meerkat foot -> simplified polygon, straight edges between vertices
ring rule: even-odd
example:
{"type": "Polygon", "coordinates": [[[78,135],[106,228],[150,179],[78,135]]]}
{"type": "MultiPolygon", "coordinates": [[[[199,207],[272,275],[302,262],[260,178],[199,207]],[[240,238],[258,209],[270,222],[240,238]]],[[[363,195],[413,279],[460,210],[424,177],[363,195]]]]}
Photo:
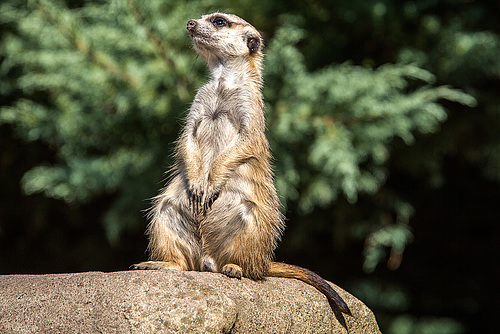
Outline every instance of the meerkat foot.
{"type": "Polygon", "coordinates": [[[243,272],[241,267],[235,264],[228,264],[224,265],[221,271],[221,273],[229,277],[234,278],[241,279],[243,272]]]}
{"type": "Polygon", "coordinates": [[[146,261],[140,263],[131,265],[129,269],[142,270],[154,270],[167,269],[171,269],[182,270],[181,266],[175,262],[171,261],[146,261]]]}

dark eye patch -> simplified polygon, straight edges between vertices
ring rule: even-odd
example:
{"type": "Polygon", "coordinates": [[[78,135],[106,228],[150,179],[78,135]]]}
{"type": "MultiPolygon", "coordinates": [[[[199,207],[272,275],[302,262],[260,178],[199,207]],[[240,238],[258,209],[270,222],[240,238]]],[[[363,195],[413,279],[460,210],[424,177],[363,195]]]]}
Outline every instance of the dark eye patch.
{"type": "Polygon", "coordinates": [[[221,17],[215,17],[211,19],[212,24],[216,27],[219,28],[225,27],[229,27],[231,26],[230,22],[228,22],[225,18],[221,17]]]}

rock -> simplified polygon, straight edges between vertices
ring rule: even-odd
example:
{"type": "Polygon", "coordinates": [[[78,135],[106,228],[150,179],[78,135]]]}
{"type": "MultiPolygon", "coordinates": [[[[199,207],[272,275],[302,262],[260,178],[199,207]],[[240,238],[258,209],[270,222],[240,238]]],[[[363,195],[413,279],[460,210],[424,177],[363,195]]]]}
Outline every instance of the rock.
{"type": "Polygon", "coordinates": [[[32,275],[10,275],[0,276],[0,333],[7,333],[371,333],[380,333],[374,315],[364,304],[348,293],[333,285],[349,306],[353,313],[353,317],[332,312],[326,298],[313,287],[294,279],[270,278],[257,282],[247,279],[239,280],[208,272],[184,272],[173,270],[156,271],[92,272],[68,274],[32,275]]]}

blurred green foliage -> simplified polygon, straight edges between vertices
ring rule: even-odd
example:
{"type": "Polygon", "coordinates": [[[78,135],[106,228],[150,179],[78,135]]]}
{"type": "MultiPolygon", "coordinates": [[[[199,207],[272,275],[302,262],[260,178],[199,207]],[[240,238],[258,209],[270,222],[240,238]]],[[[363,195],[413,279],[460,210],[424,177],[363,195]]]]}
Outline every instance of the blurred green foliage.
{"type": "MultiPolygon", "coordinates": [[[[269,138],[275,158],[276,184],[290,220],[289,243],[292,253],[310,246],[316,232],[330,236],[325,243],[334,244],[332,253],[363,242],[363,263],[358,266],[366,273],[374,273],[384,261],[390,270],[399,269],[407,245],[415,239],[410,219],[418,212],[412,202],[414,191],[389,181],[397,175],[416,177],[431,190],[443,187],[446,177],[445,157],[459,153],[465,163],[480,169],[484,180],[500,181],[500,146],[499,123],[500,43],[498,19],[492,14],[498,5],[439,0],[419,1],[261,1],[121,1],[5,0],[0,6],[1,42],[0,125],[7,126],[16,138],[42,146],[48,154],[24,171],[20,182],[26,195],[39,193],[63,201],[73,208],[106,201],[93,224],[101,223],[110,244],[118,248],[125,233],[141,233],[145,226],[142,210],[148,207],[147,199],[155,195],[172,161],[171,153],[185,113],[195,93],[207,77],[206,65],[196,57],[184,28],[186,20],[217,10],[236,13],[261,29],[266,39],[265,94],[269,138]]],[[[407,314],[411,303],[408,292],[397,284],[379,284],[366,275],[351,285],[354,292],[376,310],[387,333],[460,333],[466,330],[459,320],[446,317],[421,317],[407,314]]]]}

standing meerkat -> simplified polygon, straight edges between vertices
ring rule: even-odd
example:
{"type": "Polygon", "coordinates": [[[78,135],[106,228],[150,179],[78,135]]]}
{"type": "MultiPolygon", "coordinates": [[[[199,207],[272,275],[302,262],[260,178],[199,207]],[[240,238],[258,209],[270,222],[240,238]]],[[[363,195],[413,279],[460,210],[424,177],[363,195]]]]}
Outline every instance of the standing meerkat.
{"type": "Polygon", "coordinates": [[[178,140],[175,152],[176,161],[171,181],[155,200],[148,227],[150,260],[131,266],[136,269],[171,269],[219,272],[230,277],[258,280],[266,276],[295,278],[312,285],[328,297],[332,307],[348,314],[352,314],[345,302],[325,280],[309,270],[297,266],[272,261],[275,249],[284,229],[284,218],[280,211],[279,199],[274,184],[270,161],[271,155],[265,133],[264,106],[261,90],[262,78],[263,41],[259,32],[247,22],[234,15],[215,13],[187,22],[187,29],[199,56],[206,61],[210,71],[210,79],[197,93],[186,119],[184,128],[178,140]]]}

